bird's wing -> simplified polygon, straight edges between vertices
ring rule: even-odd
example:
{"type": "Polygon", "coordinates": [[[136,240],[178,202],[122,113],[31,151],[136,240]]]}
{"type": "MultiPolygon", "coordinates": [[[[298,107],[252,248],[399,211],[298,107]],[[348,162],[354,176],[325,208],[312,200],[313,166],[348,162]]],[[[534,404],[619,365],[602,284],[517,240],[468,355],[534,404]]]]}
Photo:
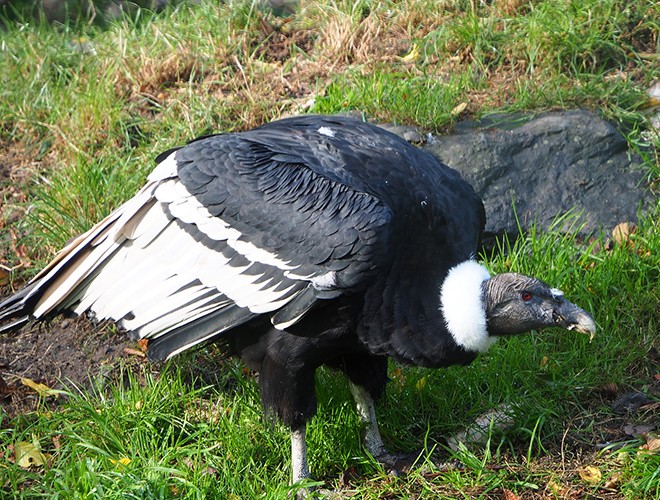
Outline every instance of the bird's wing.
{"type": "Polygon", "coordinates": [[[137,338],[150,338],[150,356],[161,360],[261,314],[270,314],[275,327],[284,328],[298,321],[319,299],[330,298],[361,288],[378,267],[390,213],[378,199],[316,173],[305,162],[313,161],[290,155],[286,158],[254,140],[247,140],[238,135],[207,137],[169,154],[150,175],[147,184],[137,195],[88,232],[75,239],[32,283],[22,300],[31,307],[33,318],[72,308],[76,313],[92,311],[97,319],[113,319],[137,338]]]}

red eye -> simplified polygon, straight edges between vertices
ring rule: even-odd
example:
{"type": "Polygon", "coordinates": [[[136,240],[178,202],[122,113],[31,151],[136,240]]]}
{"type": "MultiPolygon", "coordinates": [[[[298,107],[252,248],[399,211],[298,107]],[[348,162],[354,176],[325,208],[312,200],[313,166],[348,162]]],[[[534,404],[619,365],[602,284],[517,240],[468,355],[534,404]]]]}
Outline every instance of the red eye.
{"type": "Polygon", "coordinates": [[[528,301],[532,299],[532,294],[529,292],[522,292],[521,295],[521,299],[524,301],[528,301]]]}

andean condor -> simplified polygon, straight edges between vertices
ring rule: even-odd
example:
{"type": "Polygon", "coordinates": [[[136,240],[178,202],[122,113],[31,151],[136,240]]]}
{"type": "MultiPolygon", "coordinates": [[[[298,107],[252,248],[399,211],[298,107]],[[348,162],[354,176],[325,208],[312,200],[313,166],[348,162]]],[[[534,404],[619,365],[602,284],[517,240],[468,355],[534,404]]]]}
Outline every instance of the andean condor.
{"type": "Polygon", "coordinates": [[[551,326],[593,334],[596,326],[590,315],[564,298],[562,292],[536,279],[511,272],[494,276],[474,260],[485,218],[482,202],[462,176],[430,155],[379,127],[344,117],[306,116],[278,120],[250,131],[205,137],[162,154],[142,191],[85,233],[72,240],[28,285],[0,305],[0,318],[13,318],[5,331],[67,311],[77,314],[89,312],[98,320],[114,320],[134,339],[148,339],[148,356],[161,361],[210,339],[218,340],[258,373],[263,407],[277,415],[291,429],[293,482],[309,476],[305,438],[306,423],[316,412],[314,371],[323,364],[345,372],[366,430],[365,447],[374,457],[387,456],[375,419],[373,402],[386,388],[388,357],[408,365],[435,367],[469,363],[499,337],[551,326]]]}

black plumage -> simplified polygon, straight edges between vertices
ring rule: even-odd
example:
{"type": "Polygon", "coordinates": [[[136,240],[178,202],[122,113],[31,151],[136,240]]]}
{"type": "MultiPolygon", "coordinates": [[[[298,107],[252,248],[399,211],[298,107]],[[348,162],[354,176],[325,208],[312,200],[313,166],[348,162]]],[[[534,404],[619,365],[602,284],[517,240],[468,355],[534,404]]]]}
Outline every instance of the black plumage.
{"type": "Polygon", "coordinates": [[[430,367],[469,363],[497,337],[552,325],[593,333],[595,326],[589,315],[564,299],[562,293],[535,279],[515,274],[491,275],[473,260],[485,221],[483,203],[461,176],[429,154],[378,127],[342,117],[306,116],[277,121],[247,132],[204,137],[158,156],[159,163],[140,192],[88,232],[72,241],[30,284],[0,305],[0,318],[14,318],[4,331],[66,310],[78,313],[89,311],[99,319],[113,319],[134,338],[149,338],[148,355],[159,361],[209,339],[219,340],[259,373],[263,404],[292,429],[293,476],[295,481],[308,475],[304,439],[305,424],[316,412],[314,370],[324,364],[346,373],[366,427],[365,447],[376,456],[385,453],[373,412],[373,399],[381,395],[387,382],[387,358],[407,364],[430,367]]]}

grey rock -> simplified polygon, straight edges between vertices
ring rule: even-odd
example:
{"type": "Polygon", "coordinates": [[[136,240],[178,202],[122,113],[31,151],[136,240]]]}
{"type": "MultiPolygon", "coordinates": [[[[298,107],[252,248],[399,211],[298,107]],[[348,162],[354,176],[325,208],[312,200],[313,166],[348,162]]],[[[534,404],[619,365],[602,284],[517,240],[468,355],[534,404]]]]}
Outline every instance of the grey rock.
{"type": "Polygon", "coordinates": [[[382,128],[401,137],[402,138],[407,141],[414,144],[421,144],[425,142],[425,139],[422,135],[417,127],[413,126],[390,124],[392,123],[378,123],[377,125],[382,128]]]}
{"type": "MultiPolygon", "coordinates": [[[[653,196],[649,189],[641,159],[629,148],[626,140],[614,126],[593,113],[579,110],[560,112],[551,112],[536,116],[512,115],[493,116],[479,122],[465,122],[456,126],[454,134],[432,138],[425,148],[449,165],[460,171],[484,200],[488,220],[486,228],[487,235],[518,234],[518,221],[523,232],[536,223],[540,230],[548,229],[556,218],[570,213],[579,214],[578,222],[583,224],[578,234],[585,236],[601,230],[609,231],[620,222],[637,220],[639,208],[649,206],[653,196]]],[[[568,224],[576,221],[568,217],[558,229],[567,230],[568,224]]]]}

